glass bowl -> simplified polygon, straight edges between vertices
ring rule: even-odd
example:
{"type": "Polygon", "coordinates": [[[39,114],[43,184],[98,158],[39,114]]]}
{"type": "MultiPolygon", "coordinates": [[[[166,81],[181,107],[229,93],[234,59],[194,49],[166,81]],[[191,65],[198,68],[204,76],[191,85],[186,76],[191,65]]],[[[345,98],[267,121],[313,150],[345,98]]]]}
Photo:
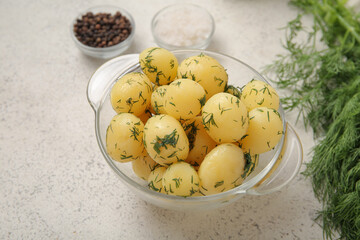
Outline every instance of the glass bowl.
{"type": "Polygon", "coordinates": [[[157,12],[154,16],[151,23],[151,30],[155,41],[159,46],[169,50],[184,49],[206,49],[210,43],[215,30],[215,22],[211,14],[205,9],[197,5],[191,4],[175,4],[166,7],[157,12]]]}
{"type": "Polygon", "coordinates": [[[135,33],[135,22],[132,16],[129,12],[124,9],[118,7],[112,6],[96,6],[86,10],[78,15],[72,22],[70,26],[70,33],[73,40],[75,44],[80,50],[80,51],[89,56],[102,59],[109,59],[115,57],[119,55],[128,49],[131,45],[133,41],[135,33]],[[123,41],[115,45],[107,47],[99,48],[88,46],[79,41],[75,35],[74,30],[74,24],[76,23],[77,19],[81,19],[82,16],[88,12],[92,12],[93,14],[100,13],[109,13],[113,15],[117,12],[119,12],[128,19],[131,25],[132,29],[130,35],[123,41]]]}
{"type": "MultiPolygon", "coordinates": [[[[153,191],[147,187],[147,182],[141,179],[134,174],[132,168],[131,163],[120,163],[111,159],[106,150],[106,130],[110,121],[116,114],[111,105],[110,100],[110,92],[113,85],[119,78],[128,73],[133,72],[141,72],[138,54],[128,54],[110,60],[103,64],[93,75],[89,81],[87,91],[88,100],[95,113],[95,131],[97,140],[100,150],[110,167],[120,179],[124,183],[133,191],[146,201],[164,208],[179,210],[194,210],[209,209],[224,206],[248,194],[255,195],[262,195],[276,191],[288,184],[298,172],[301,166],[303,158],[303,153],[300,140],[293,128],[286,122],[284,112],[281,105],[279,109],[283,122],[284,134],[278,145],[271,151],[260,155],[259,159],[259,163],[254,172],[249,175],[241,185],[228,191],[218,194],[208,196],[190,197],[186,198],[182,197],[167,195],[153,191]]],[[[264,77],[251,67],[242,61],[226,55],[202,50],[178,50],[173,52],[179,62],[188,57],[203,53],[217,59],[227,70],[229,77],[228,83],[234,86],[241,87],[254,78],[267,82],[264,77]]]]}

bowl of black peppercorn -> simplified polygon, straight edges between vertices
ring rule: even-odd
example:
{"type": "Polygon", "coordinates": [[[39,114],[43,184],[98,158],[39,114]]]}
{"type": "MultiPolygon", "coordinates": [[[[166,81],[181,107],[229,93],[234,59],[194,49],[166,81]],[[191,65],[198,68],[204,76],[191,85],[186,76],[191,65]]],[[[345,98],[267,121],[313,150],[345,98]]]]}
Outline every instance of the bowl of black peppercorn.
{"type": "Polygon", "coordinates": [[[97,6],[88,9],[78,15],[71,25],[71,35],[77,47],[85,54],[92,57],[104,59],[107,59],[115,57],[119,55],[129,48],[133,40],[135,29],[135,22],[131,14],[124,9],[113,6],[97,6]]]}

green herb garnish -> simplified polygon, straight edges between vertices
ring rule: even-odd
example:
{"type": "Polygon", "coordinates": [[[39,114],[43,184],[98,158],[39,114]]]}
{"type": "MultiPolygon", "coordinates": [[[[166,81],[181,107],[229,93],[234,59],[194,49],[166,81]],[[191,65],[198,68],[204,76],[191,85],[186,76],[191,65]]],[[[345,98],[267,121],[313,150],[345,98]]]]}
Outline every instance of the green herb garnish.
{"type": "Polygon", "coordinates": [[[175,187],[178,188],[180,187],[180,183],[182,180],[180,177],[179,178],[175,178],[171,179],[175,182],[175,187]]]}
{"type": "Polygon", "coordinates": [[[161,148],[164,147],[166,150],[168,147],[169,146],[176,147],[179,137],[179,136],[176,129],[174,129],[173,132],[167,135],[166,135],[162,138],[161,138],[158,136],[156,136],[156,142],[155,142],[153,147],[155,151],[159,154],[161,152],[161,148]]]}
{"type": "Polygon", "coordinates": [[[184,127],[184,131],[185,131],[189,141],[189,151],[191,151],[193,149],[195,140],[196,138],[197,131],[199,130],[198,126],[195,121],[193,121],[190,123],[185,125],[184,127]]]}
{"type": "Polygon", "coordinates": [[[360,114],[360,16],[347,6],[347,1],[337,0],[318,1],[314,0],[291,0],[292,4],[303,10],[296,18],[288,23],[286,39],[284,47],[289,53],[281,56],[266,70],[275,74],[276,84],[281,89],[291,90],[291,94],[282,99],[283,106],[288,110],[299,110],[298,119],[303,118],[306,127],[311,126],[318,141],[313,149],[311,162],[308,163],[304,175],[311,179],[315,195],[323,205],[323,209],[319,213],[317,220],[321,222],[324,232],[324,238],[333,239],[337,231],[340,239],[359,239],[360,232],[360,114]],[[313,16],[313,27],[309,30],[302,25],[303,14],[309,14],[313,16]],[[307,41],[299,42],[297,36],[304,33],[308,35],[307,41]]]}
{"type": "Polygon", "coordinates": [[[139,136],[141,132],[138,127],[133,126],[130,130],[131,133],[130,138],[134,138],[135,141],[139,141],[138,136],[139,136]]]}
{"type": "Polygon", "coordinates": [[[222,181],[219,181],[215,183],[214,188],[216,188],[222,186],[224,183],[223,179],[222,181]]]}
{"type": "Polygon", "coordinates": [[[211,125],[218,127],[214,119],[213,113],[202,112],[204,113],[202,114],[206,116],[204,117],[202,117],[204,128],[207,130],[209,130],[211,125]]]}
{"type": "Polygon", "coordinates": [[[206,95],[203,96],[203,97],[199,99],[199,101],[202,108],[205,104],[206,102],[206,95]]]}

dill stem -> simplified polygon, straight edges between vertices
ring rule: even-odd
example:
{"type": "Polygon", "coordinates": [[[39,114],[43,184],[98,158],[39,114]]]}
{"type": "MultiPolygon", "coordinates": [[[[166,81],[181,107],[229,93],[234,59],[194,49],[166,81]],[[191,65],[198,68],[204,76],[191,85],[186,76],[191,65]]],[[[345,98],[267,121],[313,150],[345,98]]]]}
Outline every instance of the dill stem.
{"type": "MultiPolygon", "coordinates": [[[[327,4],[326,7],[332,11],[336,16],[338,19],[340,23],[346,30],[350,32],[352,36],[356,39],[356,40],[360,45],[360,35],[356,32],[354,27],[339,14],[338,14],[334,8],[327,4]]],[[[345,12],[349,15],[351,13],[345,12]]],[[[343,10],[345,10],[344,8],[343,10]]]]}

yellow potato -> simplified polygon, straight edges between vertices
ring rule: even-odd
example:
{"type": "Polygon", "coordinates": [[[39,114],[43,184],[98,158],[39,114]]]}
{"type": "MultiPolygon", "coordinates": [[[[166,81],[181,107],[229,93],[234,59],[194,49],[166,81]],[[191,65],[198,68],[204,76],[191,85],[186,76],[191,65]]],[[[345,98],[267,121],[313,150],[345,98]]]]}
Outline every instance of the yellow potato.
{"type": "Polygon", "coordinates": [[[194,194],[199,191],[199,177],[195,169],[189,164],[185,162],[177,162],[168,167],[166,171],[163,176],[162,184],[166,193],[170,195],[174,195],[186,197],[192,196],[194,194]]]}
{"type": "Polygon", "coordinates": [[[187,158],[189,151],[189,144],[187,136],[180,123],[174,118],[168,115],[155,115],[148,120],[144,128],[144,145],[149,155],[153,160],[162,165],[168,166],[175,162],[183,160],[187,158]]]}
{"type": "Polygon", "coordinates": [[[165,86],[160,86],[156,88],[153,92],[151,96],[151,106],[155,113],[156,114],[165,114],[166,112],[164,108],[166,100],[166,97],[167,91],[169,87],[168,85],[163,85],[165,86]]]}
{"type": "Polygon", "coordinates": [[[162,48],[155,47],[151,47],[146,49],[140,53],[139,58],[140,65],[142,70],[151,81],[152,82],[157,85],[164,85],[168,84],[174,80],[177,74],[178,62],[174,54],[167,50],[162,48]]]}
{"type": "Polygon", "coordinates": [[[219,145],[209,152],[203,161],[198,171],[199,176],[201,184],[201,188],[200,191],[206,195],[209,195],[223,192],[231,189],[238,186],[243,182],[244,178],[242,176],[244,173],[245,161],[243,151],[236,145],[229,143],[219,145]]]}
{"type": "Polygon", "coordinates": [[[145,180],[147,180],[150,173],[154,168],[157,163],[148,155],[146,151],[144,151],[145,153],[140,157],[132,162],[132,168],[135,174],[139,177],[145,180]]]}
{"type": "Polygon", "coordinates": [[[132,72],[134,73],[129,73],[120,78],[114,85],[111,90],[110,97],[112,106],[114,110],[118,113],[123,112],[127,112],[132,113],[136,116],[143,114],[150,104],[152,91],[152,85],[149,79],[144,74],[136,72],[132,72]]]}
{"type": "Polygon", "coordinates": [[[202,110],[202,116],[204,127],[205,129],[212,139],[218,143],[229,143],[234,142],[240,139],[244,136],[247,130],[248,126],[248,113],[244,104],[240,100],[240,99],[228,93],[219,93],[216,94],[208,100],[202,110]]]}
{"type": "Polygon", "coordinates": [[[240,98],[247,108],[249,112],[250,111],[255,108],[261,107],[265,107],[272,108],[276,110],[278,110],[279,106],[279,97],[275,89],[271,86],[265,82],[258,80],[253,80],[246,84],[242,90],[241,98],[240,98]]]}
{"type": "Polygon", "coordinates": [[[249,113],[249,126],[246,134],[240,141],[241,148],[246,152],[252,154],[260,154],[271,150],[277,145],[281,138],[283,134],[283,126],[281,117],[279,113],[274,109],[263,107],[252,109],[249,113]]]}
{"type": "Polygon", "coordinates": [[[186,121],[182,124],[185,131],[189,140],[189,149],[190,149],[188,157],[185,161],[189,163],[197,170],[205,157],[216,145],[216,143],[206,132],[202,123],[202,117],[198,116],[194,118],[186,121]]]}
{"type": "Polygon", "coordinates": [[[205,103],[206,99],[205,92],[202,86],[194,81],[189,79],[177,79],[168,86],[165,98],[164,110],[166,114],[170,115],[179,120],[180,119],[184,120],[192,118],[196,116],[200,113],[201,109],[205,103]]]}
{"type": "Polygon", "coordinates": [[[136,159],[140,157],[144,151],[143,138],[144,125],[139,118],[132,114],[128,113],[121,113],[113,117],[107,129],[106,136],[106,148],[109,155],[115,160],[121,162],[128,162],[136,159]]]}
{"type": "Polygon", "coordinates": [[[223,92],[227,84],[228,76],[225,69],[218,61],[211,57],[203,54],[198,55],[190,57],[182,61],[178,67],[177,76],[178,79],[183,78],[191,79],[202,85],[206,93],[206,98],[208,99],[216,93],[223,92]]]}
{"type": "Polygon", "coordinates": [[[167,168],[163,166],[157,165],[154,170],[151,171],[148,177],[148,187],[153,190],[158,192],[165,193],[164,190],[162,183],[163,176],[167,168]]]}

